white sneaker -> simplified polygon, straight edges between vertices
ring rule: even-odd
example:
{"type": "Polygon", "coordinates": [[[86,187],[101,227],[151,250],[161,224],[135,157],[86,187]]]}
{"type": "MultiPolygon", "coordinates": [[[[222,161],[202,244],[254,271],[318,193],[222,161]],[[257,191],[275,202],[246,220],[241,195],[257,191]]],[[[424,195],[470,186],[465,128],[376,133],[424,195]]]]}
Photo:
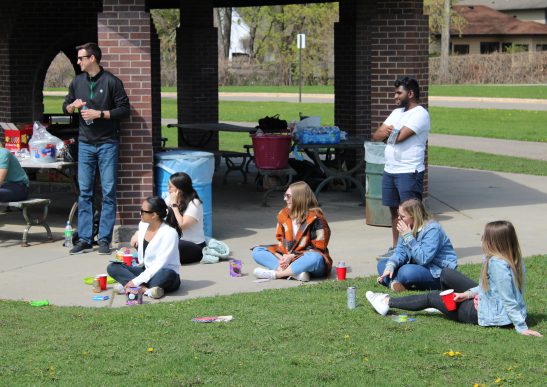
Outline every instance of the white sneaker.
{"type": "Polygon", "coordinates": [[[288,277],[288,279],[294,279],[303,282],[309,282],[310,280],[310,274],[307,272],[303,272],[298,275],[288,277]]]}
{"type": "Polygon", "coordinates": [[[144,295],[154,299],[158,299],[164,296],[164,292],[163,288],[156,286],[157,287],[153,287],[145,291],[144,295]]]}
{"type": "Polygon", "coordinates": [[[114,289],[116,293],[120,295],[124,295],[126,294],[126,290],[122,284],[118,283],[114,285],[114,289]]]}
{"type": "Polygon", "coordinates": [[[387,316],[386,315],[389,310],[389,307],[385,300],[388,295],[383,293],[375,293],[367,290],[366,294],[366,298],[371,304],[377,312],[383,316],[387,316]]]}
{"type": "Polygon", "coordinates": [[[272,280],[276,279],[276,275],[274,270],[263,269],[263,268],[258,267],[254,269],[253,273],[257,278],[262,279],[268,279],[272,280]]]}
{"type": "Polygon", "coordinates": [[[434,314],[441,314],[443,313],[439,310],[435,308],[427,308],[423,310],[424,312],[434,314]]]}

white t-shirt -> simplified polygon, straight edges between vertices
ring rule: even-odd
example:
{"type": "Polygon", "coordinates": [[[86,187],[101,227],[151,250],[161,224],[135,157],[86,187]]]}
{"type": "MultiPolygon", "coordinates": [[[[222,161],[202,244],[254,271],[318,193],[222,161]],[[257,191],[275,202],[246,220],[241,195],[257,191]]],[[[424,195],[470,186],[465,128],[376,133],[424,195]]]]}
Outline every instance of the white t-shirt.
{"type": "Polygon", "coordinates": [[[387,125],[393,125],[394,129],[400,130],[403,127],[407,127],[416,133],[402,142],[391,145],[387,144],[385,150],[385,171],[392,174],[403,173],[412,173],[416,171],[420,172],[426,169],[424,164],[426,144],[430,128],[430,119],[428,111],[420,105],[406,111],[402,108],[395,109],[384,122],[387,125]]]}
{"type": "Polygon", "coordinates": [[[198,199],[194,199],[193,201],[189,203],[183,215],[184,216],[190,216],[198,221],[188,228],[182,231],[183,235],[182,235],[181,239],[198,244],[203,243],[205,240],[203,218],[203,208],[202,204],[198,199]]]}
{"type": "MultiPolygon", "coordinates": [[[[193,201],[189,203],[183,215],[184,216],[190,216],[198,221],[188,228],[182,231],[183,236],[179,239],[199,244],[205,242],[204,228],[203,219],[203,208],[202,204],[198,199],[194,199],[193,201]]],[[[169,195],[165,199],[166,204],[169,206],[171,205],[169,195]]]]}

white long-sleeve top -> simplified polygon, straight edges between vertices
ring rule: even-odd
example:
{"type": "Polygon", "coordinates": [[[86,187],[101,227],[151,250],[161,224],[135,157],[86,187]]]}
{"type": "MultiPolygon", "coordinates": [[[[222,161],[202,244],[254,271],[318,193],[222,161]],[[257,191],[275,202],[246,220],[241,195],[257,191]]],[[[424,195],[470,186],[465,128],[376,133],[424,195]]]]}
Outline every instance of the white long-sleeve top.
{"type": "Polygon", "coordinates": [[[144,236],[150,224],[140,221],[138,231],[138,257],[139,263],[144,262],[145,271],[131,281],[137,286],[149,282],[152,277],[161,269],[169,269],[179,273],[180,267],[180,262],[178,245],[179,239],[177,231],[163,222],[147,247],[145,256],[143,253],[144,236]]]}

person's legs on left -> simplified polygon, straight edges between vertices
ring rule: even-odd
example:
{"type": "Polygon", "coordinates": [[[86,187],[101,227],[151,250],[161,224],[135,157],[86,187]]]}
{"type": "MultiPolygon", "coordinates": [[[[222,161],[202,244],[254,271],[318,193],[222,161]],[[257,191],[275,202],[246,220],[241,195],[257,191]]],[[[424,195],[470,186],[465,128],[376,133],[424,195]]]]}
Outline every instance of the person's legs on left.
{"type": "Polygon", "coordinates": [[[439,278],[434,278],[428,268],[414,264],[406,264],[400,267],[394,279],[402,284],[407,289],[414,288],[418,290],[433,290],[440,289],[440,282],[439,278]]]}
{"type": "Polygon", "coordinates": [[[0,202],[10,202],[26,200],[28,196],[28,187],[24,184],[5,182],[0,188],[0,202]]]}
{"type": "Polygon", "coordinates": [[[94,145],[88,144],[80,141],[78,145],[78,183],[80,192],[78,202],[78,232],[79,240],[84,242],[88,245],[91,245],[93,241],[93,197],[97,158],[96,149],[94,145]]]}
{"type": "Polygon", "coordinates": [[[112,240],[112,236],[116,218],[116,190],[118,165],[119,145],[116,141],[112,143],[104,143],[97,146],[97,153],[103,199],[102,197],[102,207],[99,228],[98,240],[107,242],[109,245],[112,240]]]}
{"type": "Polygon", "coordinates": [[[325,263],[323,257],[320,253],[316,252],[306,252],[300,257],[295,261],[290,264],[289,268],[294,275],[296,276],[304,272],[308,272],[311,277],[324,277],[326,268],[325,263]]]}

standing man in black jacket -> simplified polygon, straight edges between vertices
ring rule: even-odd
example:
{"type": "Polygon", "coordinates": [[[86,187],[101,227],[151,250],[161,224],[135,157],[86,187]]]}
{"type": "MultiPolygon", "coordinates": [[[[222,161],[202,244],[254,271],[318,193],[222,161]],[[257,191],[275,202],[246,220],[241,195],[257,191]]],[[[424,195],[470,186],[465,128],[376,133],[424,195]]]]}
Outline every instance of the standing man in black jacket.
{"type": "Polygon", "coordinates": [[[62,108],[65,113],[72,114],[76,109],[80,111],[78,149],[78,177],[80,192],[78,203],[78,228],[79,242],[70,250],[70,254],[86,253],[92,251],[93,235],[93,206],[94,184],[98,166],[102,190],[102,208],[99,227],[98,241],[99,245],[98,254],[110,255],[110,247],[116,216],[116,190],[119,148],[120,120],[130,115],[130,105],[122,81],[100,66],[101,50],[96,43],[87,43],[78,47],[78,63],[82,71],[71,83],[62,108]]]}

